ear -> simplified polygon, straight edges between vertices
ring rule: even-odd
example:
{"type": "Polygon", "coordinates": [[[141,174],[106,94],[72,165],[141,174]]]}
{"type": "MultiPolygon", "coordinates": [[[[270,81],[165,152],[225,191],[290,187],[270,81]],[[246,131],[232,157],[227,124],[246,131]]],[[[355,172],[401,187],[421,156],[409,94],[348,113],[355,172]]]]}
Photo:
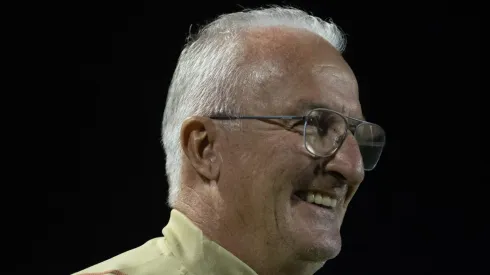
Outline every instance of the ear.
{"type": "Polygon", "coordinates": [[[182,125],[180,135],[182,149],[187,157],[190,163],[199,175],[208,182],[214,180],[218,180],[221,163],[221,158],[217,157],[220,154],[215,150],[217,149],[216,142],[217,130],[215,125],[211,119],[197,116],[192,116],[185,120],[182,125]]]}

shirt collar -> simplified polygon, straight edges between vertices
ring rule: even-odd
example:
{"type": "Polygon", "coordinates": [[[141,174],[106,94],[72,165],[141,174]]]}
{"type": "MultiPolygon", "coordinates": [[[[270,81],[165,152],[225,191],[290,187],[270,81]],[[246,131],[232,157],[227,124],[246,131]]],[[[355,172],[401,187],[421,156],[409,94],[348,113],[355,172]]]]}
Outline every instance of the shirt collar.
{"type": "Polygon", "coordinates": [[[195,224],[182,213],[172,208],[168,224],[164,227],[162,231],[172,253],[182,261],[185,267],[194,274],[200,274],[205,275],[209,274],[232,275],[258,275],[251,268],[231,253],[216,243],[207,238],[195,224]]]}

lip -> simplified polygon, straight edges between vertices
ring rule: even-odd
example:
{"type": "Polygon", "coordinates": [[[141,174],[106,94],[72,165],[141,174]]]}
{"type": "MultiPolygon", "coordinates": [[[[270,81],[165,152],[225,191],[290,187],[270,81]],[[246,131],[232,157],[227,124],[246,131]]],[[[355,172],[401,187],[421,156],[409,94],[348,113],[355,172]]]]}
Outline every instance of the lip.
{"type": "Polygon", "coordinates": [[[345,196],[341,194],[343,193],[334,191],[317,189],[313,188],[308,188],[310,189],[301,190],[303,189],[297,190],[293,193],[293,194],[299,191],[302,192],[308,192],[319,193],[323,195],[326,195],[330,197],[335,199],[340,202],[345,196]]]}
{"type": "Polygon", "coordinates": [[[303,200],[296,195],[294,193],[291,198],[291,199],[296,206],[304,207],[311,211],[313,214],[322,218],[327,218],[331,219],[335,218],[336,214],[336,209],[334,208],[328,208],[315,205],[316,204],[309,203],[303,200]]]}

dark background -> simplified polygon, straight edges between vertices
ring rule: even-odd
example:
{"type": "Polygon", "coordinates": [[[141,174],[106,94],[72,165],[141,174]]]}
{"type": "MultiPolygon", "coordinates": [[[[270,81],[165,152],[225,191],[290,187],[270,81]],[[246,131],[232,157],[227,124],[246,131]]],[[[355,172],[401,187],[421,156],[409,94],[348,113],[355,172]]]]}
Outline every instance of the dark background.
{"type": "Polygon", "coordinates": [[[217,2],[111,1],[82,3],[75,9],[80,29],[73,29],[78,48],[80,71],[79,94],[74,107],[79,115],[79,176],[73,176],[47,193],[48,210],[34,210],[33,223],[39,225],[33,240],[31,264],[45,265],[42,274],[70,274],[139,246],[149,239],[159,236],[168,219],[169,210],[166,205],[167,187],[164,167],[165,157],[160,142],[160,127],[168,85],[191,24],[194,30],[220,14],[267,4],[286,4],[306,10],[322,18],[332,18],[349,36],[345,57],[358,77],[362,106],[368,120],[381,124],[387,132],[387,147],[377,169],[368,174],[351,204],[342,229],[344,245],[340,256],[324,265],[323,274],[483,274],[482,264],[489,249],[482,245],[487,239],[488,217],[477,212],[487,207],[477,195],[484,193],[479,174],[481,165],[479,132],[480,76],[479,58],[480,25],[476,8],[467,3],[409,1],[378,3],[371,1],[290,1],[285,2],[233,1],[227,4],[217,2]],[[472,221],[479,219],[483,222],[478,225],[472,221]]]}

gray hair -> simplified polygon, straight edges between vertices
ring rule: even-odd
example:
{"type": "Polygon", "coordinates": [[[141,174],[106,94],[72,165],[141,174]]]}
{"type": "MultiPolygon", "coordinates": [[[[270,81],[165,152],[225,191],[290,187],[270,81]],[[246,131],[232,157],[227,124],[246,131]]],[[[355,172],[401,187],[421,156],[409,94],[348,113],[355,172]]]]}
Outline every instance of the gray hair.
{"type": "Polygon", "coordinates": [[[247,74],[239,65],[243,50],[243,46],[240,40],[239,33],[244,30],[256,27],[262,27],[283,26],[307,30],[322,37],[342,54],[346,43],[343,33],[332,21],[328,22],[322,20],[303,11],[293,8],[272,7],[268,8],[251,10],[222,15],[201,29],[193,39],[189,39],[179,58],[168,92],[162,127],[162,141],[166,156],[166,171],[168,179],[169,191],[167,203],[170,207],[174,206],[180,190],[181,178],[182,150],[180,144],[180,131],[182,122],[188,117],[193,115],[208,116],[217,114],[238,115],[245,100],[237,100],[238,96],[247,98],[247,94],[241,93],[247,74]]]}

